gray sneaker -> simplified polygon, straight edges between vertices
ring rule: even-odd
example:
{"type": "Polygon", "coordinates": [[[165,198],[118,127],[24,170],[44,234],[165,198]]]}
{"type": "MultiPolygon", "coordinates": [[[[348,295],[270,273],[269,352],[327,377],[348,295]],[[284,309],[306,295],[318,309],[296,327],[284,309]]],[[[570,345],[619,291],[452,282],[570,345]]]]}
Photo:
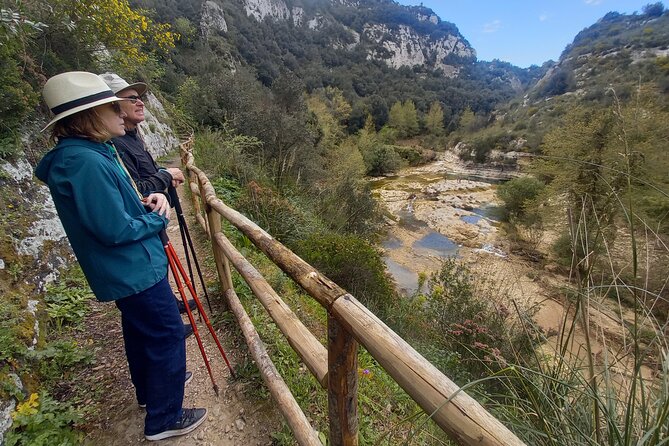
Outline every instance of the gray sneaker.
{"type": "Polygon", "coordinates": [[[160,440],[168,438],[187,434],[193,431],[204,422],[206,418],[207,410],[203,408],[191,408],[189,409],[183,409],[181,419],[165,430],[159,433],[149,435],[145,433],[145,438],[151,441],[160,440]]]}

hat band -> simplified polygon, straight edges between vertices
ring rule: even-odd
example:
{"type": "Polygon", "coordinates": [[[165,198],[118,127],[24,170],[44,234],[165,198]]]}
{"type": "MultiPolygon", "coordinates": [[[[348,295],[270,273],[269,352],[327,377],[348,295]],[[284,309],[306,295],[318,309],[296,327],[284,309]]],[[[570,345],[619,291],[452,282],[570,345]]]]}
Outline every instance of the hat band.
{"type": "Polygon", "coordinates": [[[115,97],[114,93],[110,90],[109,90],[87,96],[71,101],[61,104],[51,109],[53,113],[57,115],[79,106],[88,104],[106,98],[115,97]]]}

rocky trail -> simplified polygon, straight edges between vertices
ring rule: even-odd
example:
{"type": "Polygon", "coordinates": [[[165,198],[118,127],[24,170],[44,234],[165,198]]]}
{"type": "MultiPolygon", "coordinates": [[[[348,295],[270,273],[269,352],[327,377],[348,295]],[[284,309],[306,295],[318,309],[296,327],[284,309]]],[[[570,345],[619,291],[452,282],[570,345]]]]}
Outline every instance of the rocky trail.
{"type": "MultiPolygon", "coordinates": [[[[178,446],[193,445],[209,446],[220,445],[269,445],[273,443],[272,434],[281,429],[281,418],[274,409],[270,399],[258,400],[245,395],[244,389],[246,384],[241,380],[233,380],[228,369],[204,323],[195,315],[196,322],[219,389],[219,396],[215,394],[194,335],[186,339],[187,357],[187,369],[195,375],[185,389],[184,407],[203,407],[208,409],[208,417],[204,424],[190,434],[157,442],[157,444],[178,446]]],[[[82,385],[90,390],[91,397],[86,402],[89,407],[86,444],[112,446],[142,443],[153,443],[144,439],[143,430],[145,411],[138,406],[130,379],[124,352],[119,312],[114,305],[91,302],[92,311],[87,319],[81,341],[98,350],[97,361],[82,379],[82,385]]],[[[199,290],[198,295],[201,299],[206,312],[216,329],[218,337],[233,367],[247,360],[242,336],[217,327],[215,321],[222,313],[220,296],[210,296],[213,311],[209,312],[203,293],[199,290]]],[[[184,249],[174,214],[168,228],[168,235],[185,268],[184,249]]],[[[216,280],[215,272],[207,269],[203,264],[205,256],[204,247],[195,246],[207,283],[216,280]]],[[[181,201],[186,219],[190,221],[191,205],[188,198],[180,191],[181,201]]],[[[196,223],[192,222],[188,225],[193,238],[199,231],[196,223]]],[[[183,315],[184,322],[188,321],[187,315],[183,315]]],[[[173,283],[175,294],[177,290],[173,283]]]]}

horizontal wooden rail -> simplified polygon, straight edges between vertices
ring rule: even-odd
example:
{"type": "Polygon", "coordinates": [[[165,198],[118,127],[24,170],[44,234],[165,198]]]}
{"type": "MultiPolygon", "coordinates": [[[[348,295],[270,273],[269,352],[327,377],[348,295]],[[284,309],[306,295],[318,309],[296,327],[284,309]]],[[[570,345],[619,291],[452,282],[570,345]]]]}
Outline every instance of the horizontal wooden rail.
{"type": "Polygon", "coordinates": [[[280,411],[283,415],[300,445],[307,445],[322,446],[317,434],[313,429],[269,357],[260,338],[257,333],[253,324],[245,311],[234,290],[228,289],[225,294],[228,306],[237,319],[243,334],[248,344],[251,355],[256,363],[269,390],[280,411]]]}
{"type": "MultiPolygon", "coordinates": [[[[510,446],[520,446],[525,444],[500,422],[409,345],[352,296],[299,257],[250,220],[218,199],[213,187],[203,171],[193,165],[192,153],[185,152],[183,158],[186,167],[200,183],[197,193],[205,203],[245,234],[257,247],[323,306],[360,344],[364,346],[392,377],[449,436],[461,445],[510,446]]],[[[357,444],[357,440],[344,440],[341,444],[357,444]]]]}
{"type": "Polygon", "coordinates": [[[239,252],[221,232],[214,235],[215,241],[235,268],[242,276],[273,319],[288,341],[323,387],[327,388],[327,350],[318,340],[303,324],[271,287],[264,278],[239,252]]]}

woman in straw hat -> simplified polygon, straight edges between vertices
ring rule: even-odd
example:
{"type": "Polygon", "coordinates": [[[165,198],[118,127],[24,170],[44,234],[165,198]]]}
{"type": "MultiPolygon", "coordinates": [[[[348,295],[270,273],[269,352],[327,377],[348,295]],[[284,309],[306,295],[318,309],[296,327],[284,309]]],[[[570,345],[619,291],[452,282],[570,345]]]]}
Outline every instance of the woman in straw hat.
{"type": "Polygon", "coordinates": [[[81,72],[68,72],[50,78],[44,86],[43,95],[46,103],[55,115],[44,130],[52,126],[51,134],[56,146],[43,157],[36,169],[36,176],[48,185],[58,213],[76,256],[96,298],[101,301],[114,301],[121,312],[126,354],[140,405],[146,406],[145,437],[149,440],[158,440],[191,432],[203,422],[206,416],[206,409],[182,409],[185,379],[185,346],[183,326],[167,277],[167,259],[159,235],[166,227],[169,215],[169,205],[163,194],[152,194],[144,198],[138,193],[113,147],[106,142],[125,133],[120,101],[102,79],[93,73],[81,72]]]}

